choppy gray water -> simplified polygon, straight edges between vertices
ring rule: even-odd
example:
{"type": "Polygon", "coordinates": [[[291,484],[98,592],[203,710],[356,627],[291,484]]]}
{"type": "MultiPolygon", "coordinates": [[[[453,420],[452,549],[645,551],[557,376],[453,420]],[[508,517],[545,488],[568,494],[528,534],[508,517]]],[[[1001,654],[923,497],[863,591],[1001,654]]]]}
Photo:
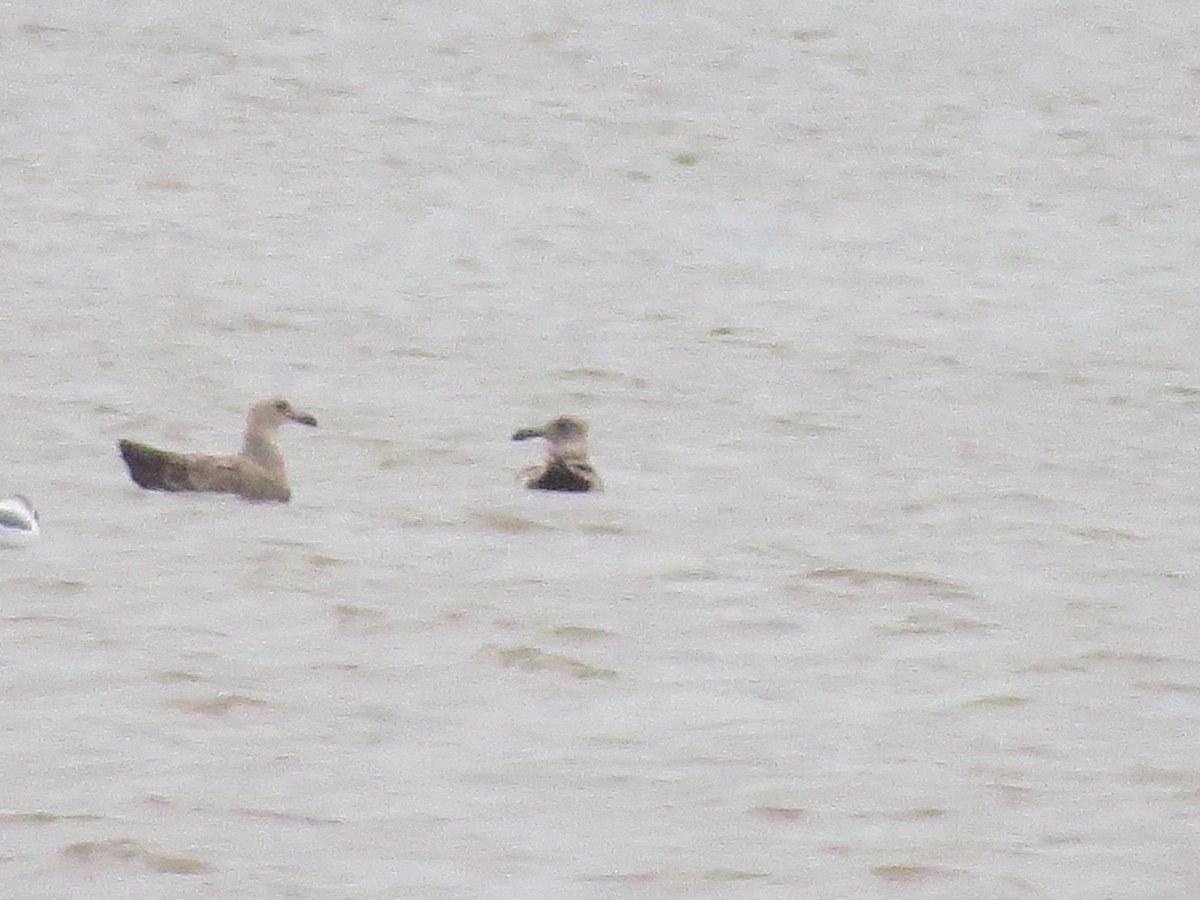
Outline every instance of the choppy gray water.
{"type": "Polygon", "coordinates": [[[36,547],[2,553],[0,895],[15,897],[589,898],[593,897],[1182,898],[1200,896],[1199,352],[1200,195],[1200,8],[1193,3],[665,4],[216,3],[8,5],[0,34],[3,492],[24,490],[40,505],[45,536],[36,547]],[[113,445],[122,436],[187,450],[233,450],[248,403],[277,392],[318,416],[322,428],[284,433],[295,497],[288,507],[146,493],[129,484],[113,445]],[[507,434],[562,411],[590,418],[601,496],[532,496],[512,480],[533,451],[507,434]]]}

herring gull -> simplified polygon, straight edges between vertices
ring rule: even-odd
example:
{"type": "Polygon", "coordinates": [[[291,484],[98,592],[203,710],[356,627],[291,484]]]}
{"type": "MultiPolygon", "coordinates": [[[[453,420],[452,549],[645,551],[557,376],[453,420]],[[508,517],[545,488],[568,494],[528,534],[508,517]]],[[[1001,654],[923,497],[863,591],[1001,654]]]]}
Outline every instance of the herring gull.
{"type": "Polygon", "coordinates": [[[583,492],[603,489],[601,480],[587,459],[587,425],[583,420],[569,416],[561,416],[540,427],[519,429],[511,437],[517,441],[540,437],[546,440],[547,456],[543,463],[530,466],[523,470],[520,477],[527,488],[539,490],[583,492]]]}
{"type": "Polygon", "coordinates": [[[249,410],[242,450],[238,455],[214,456],[171,452],[129,440],[119,440],[118,447],[133,480],[140,487],[152,490],[233,493],[247,500],[288,502],[291,498],[284,462],[276,441],[278,427],[288,420],[315,427],[318,423],[313,416],[296,410],[283,398],[270,398],[255,403],[249,410]]]}

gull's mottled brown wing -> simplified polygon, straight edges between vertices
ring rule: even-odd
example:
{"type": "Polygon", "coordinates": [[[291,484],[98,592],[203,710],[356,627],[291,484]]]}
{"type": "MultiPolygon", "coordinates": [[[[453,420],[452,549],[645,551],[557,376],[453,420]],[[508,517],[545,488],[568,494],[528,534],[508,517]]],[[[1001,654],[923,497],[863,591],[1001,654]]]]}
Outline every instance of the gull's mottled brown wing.
{"type": "Polygon", "coordinates": [[[290,498],[290,490],[280,476],[270,474],[245,457],[192,456],[186,458],[191,490],[227,493],[233,493],[249,500],[255,500],[287,502],[290,498]]]}
{"type": "Polygon", "coordinates": [[[187,457],[181,454],[165,451],[151,446],[128,440],[121,440],[118,444],[120,452],[132,479],[139,486],[149,490],[180,491],[195,490],[190,481],[187,457]]]}
{"type": "Polygon", "coordinates": [[[556,459],[542,466],[532,468],[526,479],[526,485],[531,489],[552,491],[583,492],[601,490],[602,486],[599,478],[590,464],[584,462],[556,459]]]}
{"type": "Polygon", "coordinates": [[[167,451],[124,439],[118,445],[134,482],[144,488],[154,490],[232,493],[251,500],[266,500],[286,502],[290,499],[290,491],[286,484],[243,457],[190,455],[167,451]]]}

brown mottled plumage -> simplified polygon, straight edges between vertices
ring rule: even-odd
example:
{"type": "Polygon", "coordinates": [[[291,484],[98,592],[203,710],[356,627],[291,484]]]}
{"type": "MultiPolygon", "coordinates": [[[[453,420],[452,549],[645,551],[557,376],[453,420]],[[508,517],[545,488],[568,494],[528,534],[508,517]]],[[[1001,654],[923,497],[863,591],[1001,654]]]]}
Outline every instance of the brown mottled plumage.
{"type": "Polygon", "coordinates": [[[242,450],[238,455],[220,456],[176,453],[129,440],[119,440],[118,446],[133,481],[141,487],[152,490],[232,493],[251,501],[289,501],[291,495],[283,459],[276,442],[277,429],[288,420],[311,426],[317,426],[314,416],[294,410],[287,401],[280,398],[271,398],[255,403],[249,411],[242,450]]]}
{"type": "Polygon", "coordinates": [[[520,429],[511,436],[514,441],[540,437],[547,441],[547,457],[544,463],[531,466],[522,471],[521,478],[527,488],[540,490],[580,492],[602,490],[602,482],[587,459],[587,424],[582,420],[568,416],[560,416],[541,427],[520,429]]]}

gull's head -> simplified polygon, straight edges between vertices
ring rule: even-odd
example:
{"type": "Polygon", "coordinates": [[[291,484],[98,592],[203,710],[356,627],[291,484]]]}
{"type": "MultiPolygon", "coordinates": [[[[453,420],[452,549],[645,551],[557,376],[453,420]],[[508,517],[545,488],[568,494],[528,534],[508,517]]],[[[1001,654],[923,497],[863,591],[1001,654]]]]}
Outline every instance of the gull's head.
{"type": "Polygon", "coordinates": [[[30,500],[21,494],[0,500],[0,542],[11,546],[24,544],[36,539],[40,532],[39,517],[30,500]]]}
{"type": "Polygon", "coordinates": [[[248,429],[258,431],[273,431],[286,421],[292,421],[309,426],[317,426],[317,420],[310,414],[295,410],[288,401],[282,398],[276,397],[262,400],[254,404],[251,408],[248,419],[248,429]]]}
{"type": "Polygon", "coordinates": [[[512,435],[512,439],[517,441],[540,437],[546,440],[549,454],[553,456],[566,455],[585,456],[588,427],[585,421],[572,416],[559,416],[542,426],[520,429],[512,435]]]}

